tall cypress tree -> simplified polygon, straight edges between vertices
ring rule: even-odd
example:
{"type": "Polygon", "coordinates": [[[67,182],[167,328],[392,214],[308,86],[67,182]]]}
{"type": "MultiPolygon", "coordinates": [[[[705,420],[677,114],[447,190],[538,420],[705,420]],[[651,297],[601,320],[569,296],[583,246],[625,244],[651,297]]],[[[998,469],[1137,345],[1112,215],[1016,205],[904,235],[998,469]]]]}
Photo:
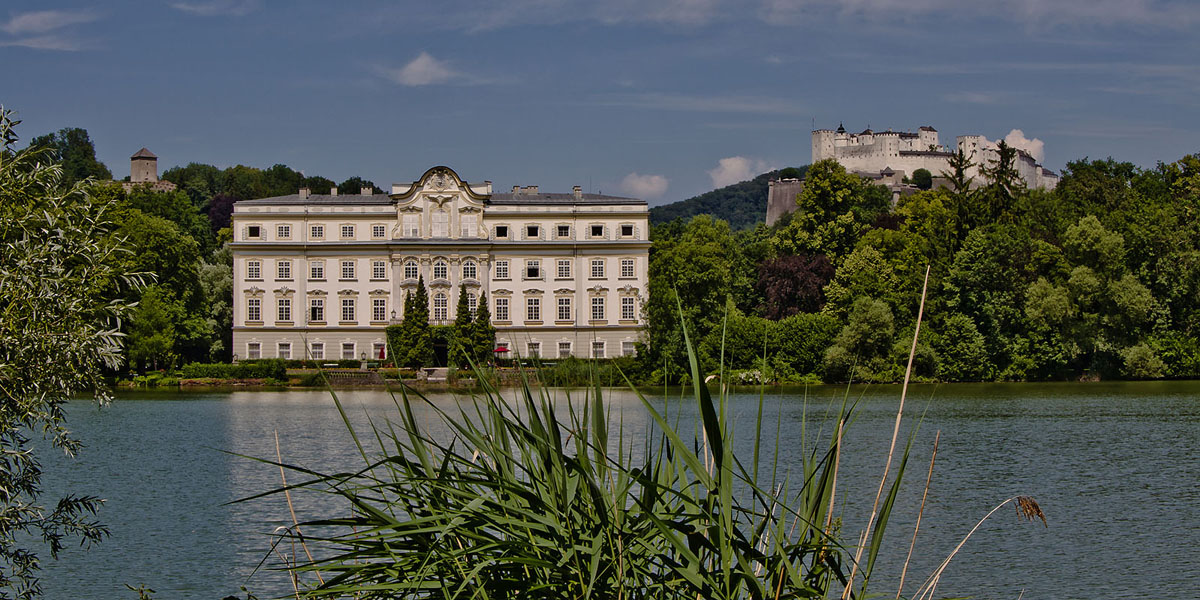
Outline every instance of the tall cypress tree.
{"type": "Polygon", "coordinates": [[[434,359],[432,330],[429,321],[429,296],[425,287],[422,275],[419,279],[412,301],[411,313],[406,313],[405,322],[412,322],[411,328],[409,357],[408,364],[413,367],[420,367],[432,365],[434,359]]]}
{"type": "Polygon", "coordinates": [[[472,333],[470,337],[475,359],[480,364],[486,364],[492,356],[495,340],[495,327],[491,324],[489,305],[486,293],[481,293],[475,315],[471,327],[472,333]]]}
{"type": "Polygon", "coordinates": [[[460,367],[465,367],[469,365],[468,357],[475,361],[473,318],[470,311],[466,286],[459,286],[460,291],[456,309],[456,315],[453,326],[453,333],[449,355],[451,362],[460,367]]]}

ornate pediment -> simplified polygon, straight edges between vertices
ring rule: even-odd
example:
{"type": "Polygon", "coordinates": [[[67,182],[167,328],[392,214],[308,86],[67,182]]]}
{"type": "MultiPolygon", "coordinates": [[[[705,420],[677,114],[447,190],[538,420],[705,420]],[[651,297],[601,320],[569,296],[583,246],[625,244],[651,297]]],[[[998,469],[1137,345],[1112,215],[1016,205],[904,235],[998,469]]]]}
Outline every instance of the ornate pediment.
{"type": "Polygon", "coordinates": [[[246,290],[245,291],[246,294],[252,296],[262,296],[265,290],[261,289],[256,286],[253,286],[246,290]]]}
{"type": "Polygon", "coordinates": [[[492,296],[512,296],[512,291],[505,289],[497,289],[492,291],[492,296]]]}
{"type": "Polygon", "coordinates": [[[617,289],[623,295],[636,295],[639,289],[629,284],[624,285],[617,289]]]}
{"type": "Polygon", "coordinates": [[[390,291],[383,289],[375,289],[368,292],[369,295],[373,296],[377,296],[388,295],[390,291]]]}
{"type": "Polygon", "coordinates": [[[345,296],[358,295],[360,291],[352,289],[343,289],[338,291],[338,296],[345,296]]]}
{"type": "Polygon", "coordinates": [[[309,292],[308,290],[308,295],[313,296],[325,296],[329,293],[323,290],[310,290],[309,292]]]}
{"type": "Polygon", "coordinates": [[[540,295],[544,293],[544,290],[539,289],[535,288],[524,289],[523,293],[526,295],[540,295]]]}
{"type": "Polygon", "coordinates": [[[607,292],[609,289],[599,284],[598,284],[587,289],[592,293],[597,294],[601,294],[607,292]]]}
{"type": "Polygon", "coordinates": [[[573,293],[575,291],[571,288],[561,288],[554,290],[554,294],[564,295],[573,293]]]}

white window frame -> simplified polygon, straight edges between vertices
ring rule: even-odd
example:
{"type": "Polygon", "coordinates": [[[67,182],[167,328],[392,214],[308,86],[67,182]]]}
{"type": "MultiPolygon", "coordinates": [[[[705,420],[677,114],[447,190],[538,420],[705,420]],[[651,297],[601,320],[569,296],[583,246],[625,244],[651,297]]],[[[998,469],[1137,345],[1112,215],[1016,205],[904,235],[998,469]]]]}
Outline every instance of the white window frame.
{"type": "Polygon", "coordinates": [[[278,224],[276,234],[277,239],[291,239],[291,226],[287,224],[278,224]]]}
{"type": "Polygon", "coordinates": [[[591,309],[590,315],[592,321],[600,321],[605,320],[606,307],[605,296],[593,296],[590,303],[591,309]]]}
{"type": "Polygon", "coordinates": [[[247,317],[247,321],[258,322],[262,322],[261,309],[261,298],[249,298],[246,305],[247,317]]]}
{"type": "Polygon", "coordinates": [[[309,315],[309,322],[325,322],[325,313],[324,298],[319,297],[310,298],[309,315]]]}
{"type": "Polygon", "coordinates": [[[372,239],[381,239],[386,237],[386,226],[382,224],[372,224],[372,239]]]}
{"type": "Polygon", "coordinates": [[[377,261],[372,261],[372,279],[377,280],[387,280],[387,266],[385,261],[377,261]]]}
{"type": "Polygon", "coordinates": [[[449,237],[449,222],[450,220],[448,211],[444,210],[434,210],[431,216],[431,236],[435,238],[444,238],[449,237]]]}
{"type": "Polygon", "coordinates": [[[496,297],[494,300],[494,304],[495,320],[506,322],[510,320],[510,315],[509,311],[510,307],[509,302],[509,298],[505,297],[496,297]]]}
{"type": "Polygon", "coordinates": [[[474,259],[465,259],[462,264],[462,278],[476,280],[478,279],[478,265],[474,259]]]}
{"type": "Polygon", "coordinates": [[[448,295],[442,292],[437,292],[433,297],[431,314],[434,321],[440,323],[444,322],[448,320],[448,295]]]}
{"type": "Polygon", "coordinates": [[[632,278],[636,277],[636,264],[635,259],[629,258],[623,258],[620,262],[620,278],[632,278]]]}
{"type": "Polygon", "coordinates": [[[636,320],[636,298],[632,296],[623,296],[621,299],[621,320],[636,320]]]}
{"type": "Polygon", "coordinates": [[[473,318],[476,315],[478,307],[479,298],[476,294],[468,293],[467,297],[467,301],[468,309],[473,318]]]}
{"type": "Polygon", "coordinates": [[[556,262],[556,277],[559,279],[571,279],[571,259],[558,259],[556,262]]]}
{"type": "Polygon", "coordinates": [[[416,260],[410,259],[404,262],[404,278],[416,280],[419,276],[419,265],[416,260]]]}
{"type": "Polygon", "coordinates": [[[505,280],[509,279],[509,260],[497,260],[495,263],[495,278],[501,280],[505,280]]]}
{"type": "Polygon", "coordinates": [[[262,260],[249,260],[246,262],[247,280],[262,280],[262,260]]]}
{"type": "Polygon", "coordinates": [[[309,280],[325,280],[325,260],[313,260],[309,263],[310,271],[309,280]]]}
{"type": "Polygon", "coordinates": [[[432,279],[448,279],[448,262],[444,259],[438,259],[434,261],[432,269],[432,279]]]}
{"type": "Polygon", "coordinates": [[[372,345],[372,351],[371,358],[378,360],[387,359],[387,350],[385,342],[374,342],[372,345]]]}
{"type": "Polygon", "coordinates": [[[602,359],[606,358],[606,342],[603,340],[593,340],[592,345],[592,358],[598,359],[602,359]]]}
{"type": "Polygon", "coordinates": [[[286,360],[290,360],[292,358],[291,353],[291,342],[286,342],[282,341],[277,343],[277,358],[286,360]]]}
{"type": "Polygon", "coordinates": [[[605,262],[604,258],[590,259],[590,279],[601,279],[605,278],[605,262]]]}
{"type": "Polygon", "coordinates": [[[569,341],[559,341],[557,347],[558,345],[558,359],[567,358],[571,356],[572,348],[572,343],[569,341]]]}
{"type": "Polygon", "coordinates": [[[570,239],[571,235],[571,225],[556,225],[556,239],[570,239]],[[562,231],[565,227],[565,233],[562,231]]]}
{"type": "Polygon", "coordinates": [[[310,239],[324,239],[324,226],[320,224],[314,224],[310,226],[310,239]]]}
{"type": "Polygon", "coordinates": [[[309,353],[312,360],[324,360],[325,355],[324,350],[325,344],[322,342],[312,342],[309,349],[309,353]]]}
{"type": "Polygon", "coordinates": [[[356,260],[342,260],[340,263],[340,280],[351,281],[356,281],[356,260]]]}
{"type": "Polygon", "coordinates": [[[541,321],[541,312],[540,297],[533,296],[526,298],[527,311],[526,316],[526,321],[541,321]]]}
{"type": "Polygon", "coordinates": [[[473,238],[477,237],[478,225],[478,216],[474,213],[460,213],[460,238],[473,238]]]}
{"type": "Polygon", "coordinates": [[[409,238],[420,238],[420,214],[412,212],[402,214],[402,232],[404,237],[409,238]]]}
{"type": "Polygon", "coordinates": [[[573,319],[572,304],[570,296],[557,297],[557,321],[570,321],[573,319]]]}
{"type": "Polygon", "coordinates": [[[345,297],[341,299],[341,317],[340,321],[345,322],[356,322],[356,299],[351,297],[345,297]]]}
{"type": "Polygon", "coordinates": [[[357,358],[356,355],[357,350],[356,346],[356,342],[350,341],[352,342],[343,342],[341,345],[341,358],[344,360],[353,360],[357,358]]]}
{"type": "Polygon", "coordinates": [[[291,280],[292,278],[291,274],[292,261],[289,259],[280,259],[276,261],[277,273],[276,280],[291,280]]]}
{"type": "Polygon", "coordinates": [[[387,321],[387,302],[385,298],[372,298],[372,321],[379,322],[387,321]]]}
{"type": "Polygon", "coordinates": [[[277,316],[276,321],[287,322],[292,322],[292,312],[291,299],[286,297],[277,298],[277,316]]]}
{"type": "Polygon", "coordinates": [[[622,341],[622,356],[636,356],[636,347],[635,342],[629,341],[622,341]]]}
{"type": "Polygon", "coordinates": [[[246,358],[250,360],[261,359],[261,342],[247,342],[246,358]]]}
{"type": "Polygon", "coordinates": [[[527,358],[535,359],[540,357],[540,342],[536,341],[528,341],[527,344],[527,352],[526,354],[527,358]]]}
{"type": "Polygon", "coordinates": [[[340,226],[340,235],[341,239],[351,239],[355,238],[355,226],[352,224],[344,224],[340,226]]]}
{"type": "Polygon", "coordinates": [[[541,260],[539,259],[526,259],[524,263],[523,278],[527,280],[541,280],[543,274],[540,266],[541,260]],[[536,273],[531,276],[531,268],[536,273]]]}

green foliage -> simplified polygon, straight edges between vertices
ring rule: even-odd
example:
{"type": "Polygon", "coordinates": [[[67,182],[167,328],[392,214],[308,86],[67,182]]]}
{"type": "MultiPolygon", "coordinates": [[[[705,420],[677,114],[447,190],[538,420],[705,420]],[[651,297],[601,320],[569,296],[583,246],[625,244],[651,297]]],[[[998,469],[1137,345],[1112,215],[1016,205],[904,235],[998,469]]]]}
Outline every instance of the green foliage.
{"type": "Polygon", "coordinates": [[[127,270],[126,249],[112,232],[110,199],[93,195],[88,181],[74,181],[78,173],[67,175],[57,160],[75,160],[38,142],[18,151],[13,113],[0,106],[0,363],[0,506],[0,597],[22,599],[41,597],[39,549],[46,548],[56,558],[72,537],[86,546],[99,542],[108,532],[94,518],[103,501],[96,497],[69,493],[47,508],[41,502],[41,464],[28,435],[35,432],[50,439],[53,446],[72,456],[80,447],[66,428],[64,407],[73,396],[91,397],[104,404],[109,398],[104,372],[122,364],[122,341],[117,325],[130,313],[130,302],[121,299],[134,292],[142,281],[127,270]]]}
{"type": "Polygon", "coordinates": [[[1120,354],[1123,360],[1123,374],[1128,377],[1136,379],[1153,379],[1163,377],[1166,371],[1166,366],[1162,359],[1157,355],[1151,347],[1145,344],[1140,344],[1123,349],[1120,354]]]}
{"type": "Polygon", "coordinates": [[[98,181],[112,180],[111,171],[96,158],[94,145],[87,131],[81,128],[65,128],[56,132],[33,138],[30,144],[30,149],[43,149],[46,160],[59,165],[63,172],[63,185],[70,186],[78,182],[90,179],[98,181]]]}
{"type": "Polygon", "coordinates": [[[825,355],[824,367],[827,381],[893,382],[902,374],[891,361],[892,346],[895,339],[895,325],[892,311],[885,302],[867,297],[861,297],[855,301],[849,313],[849,320],[825,355]]]}
{"type": "Polygon", "coordinates": [[[434,357],[434,340],[429,319],[429,297],[421,276],[414,292],[405,295],[403,321],[398,325],[389,326],[386,331],[389,354],[398,366],[416,368],[432,366],[434,357]]]}
{"type": "Polygon", "coordinates": [[[932,338],[931,346],[936,353],[938,361],[937,376],[942,379],[954,381],[977,381],[991,379],[994,368],[989,362],[984,338],[968,315],[952,314],[942,320],[942,324],[932,338]]]}
{"type": "MultiPolygon", "coordinates": [[[[732,230],[740,230],[748,228],[764,221],[768,193],[769,181],[778,177],[785,177],[782,171],[772,171],[755,177],[748,181],[741,182],[711,191],[689,199],[650,208],[650,223],[656,226],[678,220],[686,222],[699,215],[706,214],[729,223],[732,230]]],[[[807,167],[790,167],[785,170],[791,178],[802,178],[807,167]]]]}
{"type": "Polygon", "coordinates": [[[932,188],[933,180],[933,174],[928,170],[923,168],[919,168],[912,172],[912,182],[919,190],[929,190],[932,188]]]}
{"type": "Polygon", "coordinates": [[[217,379],[264,379],[287,380],[286,361],[275,359],[263,359],[254,361],[244,361],[236,364],[220,363],[192,363],[184,365],[180,371],[183,378],[192,379],[212,378],[217,379]]]}

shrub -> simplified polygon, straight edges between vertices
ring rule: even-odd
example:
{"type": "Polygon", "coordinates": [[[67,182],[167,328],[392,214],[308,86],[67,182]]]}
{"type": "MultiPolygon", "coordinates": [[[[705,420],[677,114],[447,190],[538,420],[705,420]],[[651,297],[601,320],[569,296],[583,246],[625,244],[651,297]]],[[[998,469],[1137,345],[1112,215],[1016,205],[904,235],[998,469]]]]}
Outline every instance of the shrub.
{"type": "Polygon", "coordinates": [[[182,377],[191,379],[202,378],[227,379],[263,379],[270,378],[278,380],[287,380],[285,361],[277,359],[265,359],[251,362],[242,362],[234,364],[218,363],[193,363],[186,365],[181,369],[182,377]]]}

